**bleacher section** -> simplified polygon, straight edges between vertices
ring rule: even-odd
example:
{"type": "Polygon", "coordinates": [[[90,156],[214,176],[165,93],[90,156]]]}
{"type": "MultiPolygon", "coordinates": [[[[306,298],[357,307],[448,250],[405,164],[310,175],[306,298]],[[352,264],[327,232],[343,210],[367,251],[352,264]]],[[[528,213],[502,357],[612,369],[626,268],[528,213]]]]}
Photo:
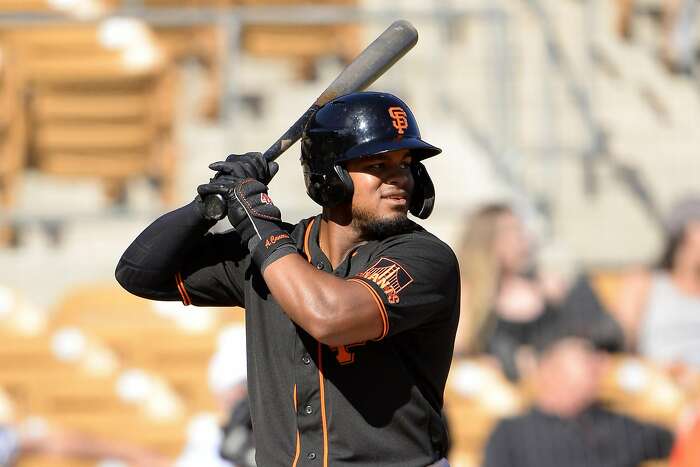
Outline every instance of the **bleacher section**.
{"type": "MultiPolygon", "coordinates": [[[[60,2],[36,1],[32,2],[2,2],[0,14],[52,14],[54,19],[48,24],[30,22],[25,24],[20,19],[0,31],[0,45],[6,50],[3,56],[17,65],[4,73],[1,97],[6,104],[1,125],[0,151],[7,156],[0,158],[0,200],[6,208],[13,206],[18,176],[26,167],[35,168],[48,175],[71,179],[84,177],[101,179],[108,203],[124,202],[129,181],[145,178],[156,187],[165,206],[174,201],[173,186],[179,152],[174,135],[178,89],[178,66],[195,59],[204,68],[206,86],[198,115],[211,119],[219,117],[226,87],[222,81],[228,55],[225,30],[216,16],[209,15],[209,23],[147,25],[137,19],[109,18],[121,5],[119,1],[97,2],[100,19],[74,20],[60,2]],[[26,120],[22,112],[26,103],[26,120]]],[[[335,56],[342,62],[349,62],[360,50],[360,27],[350,23],[307,25],[275,23],[245,23],[240,33],[240,44],[249,56],[292,63],[302,79],[313,78],[318,58],[335,56]]],[[[244,2],[217,0],[184,2],[145,0],[141,6],[152,12],[181,8],[199,8],[228,14],[230,7],[275,6],[275,2],[244,2]]],[[[355,5],[354,1],[345,0],[332,4],[355,5]]],[[[305,4],[298,1],[286,1],[285,6],[305,4]]],[[[5,225],[4,241],[6,245],[10,233],[5,225]]]]}
{"type": "Polygon", "coordinates": [[[25,113],[24,96],[20,84],[14,54],[9,50],[3,47],[0,51],[0,105],[3,110],[0,114],[0,206],[7,208],[13,205],[20,173],[24,165],[25,151],[25,113]]]}
{"type": "MultiPolygon", "coordinates": [[[[48,319],[45,325],[22,329],[15,324],[33,310],[16,294],[4,288],[0,321],[0,389],[12,406],[11,418],[16,421],[37,417],[62,428],[144,447],[174,458],[183,450],[189,419],[203,412],[217,412],[218,408],[207,382],[208,365],[216,349],[219,331],[225,326],[243,322],[243,311],[238,309],[184,307],[176,304],[155,304],[128,294],[114,285],[92,284],[68,292],[52,311],[40,315],[48,319]],[[199,315],[193,321],[182,318],[187,314],[199,315]]],[[[18,465],[33,467],[55,465],[51,459],[31,456],[18,465]]]]}
{"type": "Polygon", "coordinates": [[[20,58],[19,64],[24,88],[29,93],[29,145],[33,162],[41,172],[64,177],[97,177],[103,179],[109,199],[115,201],[123,197],[127,182],[133,177],[146,177],[155,182],[165,204],[171,200],[175,163],[175,152],[173,134],[175,88],[173,71],[146,27],[135,22],[126,23],[105,21],[101,23],[85,23],[22,28],[6,34],[7,41],[20,58]],[[150,41],[144,43],[141,35],[150,41]]]}

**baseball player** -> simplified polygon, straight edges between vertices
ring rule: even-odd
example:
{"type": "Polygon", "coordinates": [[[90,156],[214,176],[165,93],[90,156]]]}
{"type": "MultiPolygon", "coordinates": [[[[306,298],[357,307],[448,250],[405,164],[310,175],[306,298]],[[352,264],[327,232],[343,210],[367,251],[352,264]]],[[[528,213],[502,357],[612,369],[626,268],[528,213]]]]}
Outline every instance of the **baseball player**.
{"type": "Polygon", "coordinates": [[[413,114],[404,102],[388,93],[361,92],[336,98],[317,110],[302,133],[302,163],[307,191],[311,198],[323,207],[322,213],[293,225],[285,224],[266,187],[278,169],[257,153],[230,156],[209,166],[217,172],[209,183],[199,186],[196,200],[157,219],[130,244],[117,266],[116,279],[132,293],[154,300],[180,300],[187,305],[244,306],[246,315],[248,379],[257,466],[333,466],[422,467],[446,464],[447,434],[442,409],[444,387],[450,366],[459,311],[459,268],[451,248],[408,218],[409,212],[420,218],[429,217],[434,201],[433,185],[421,161],[442,151],[422,140],[413,114]],[[228,217],[235,230],[216,234],[208,233],[214,222],[203,218],[202,197],[219,193],[227,201],[228,217]]]}

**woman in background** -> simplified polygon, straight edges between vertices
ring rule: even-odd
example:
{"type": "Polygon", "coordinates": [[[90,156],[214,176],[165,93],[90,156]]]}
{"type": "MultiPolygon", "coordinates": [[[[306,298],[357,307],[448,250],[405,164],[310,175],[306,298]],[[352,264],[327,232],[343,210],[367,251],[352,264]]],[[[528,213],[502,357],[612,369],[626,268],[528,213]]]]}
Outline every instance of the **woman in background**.
{"type": "Polygon", "coordinates": [[[623,280],[615,311],[625,331],[628,350],[637,351],[643,356],[667,366],[675,372],[683,373],[687,370],[700,371],[700,195],[685,198],[673,206],[666,220],[666,242],[661,256],[656,266],[649,269],[640,269],[630,273],[623,280]]]}
{"type": "Polygon", "coordinates": [[[511,380],[518,379],[518,357],[520,348],[531,344],[534,336],[554,312],[555,304],[563,299],[566,288],[563,281],[554,277],[546,278],[536,273],[533,264],[533,250],[531,240],[523,224],[511,207],[502,203],[491,203],[477,210],[468,221],[459,256],[462,275],[462,308],[455,346],[455,356],[460,357],[487,354],[489,361],[498,363],[506,376],[511,380]]]}

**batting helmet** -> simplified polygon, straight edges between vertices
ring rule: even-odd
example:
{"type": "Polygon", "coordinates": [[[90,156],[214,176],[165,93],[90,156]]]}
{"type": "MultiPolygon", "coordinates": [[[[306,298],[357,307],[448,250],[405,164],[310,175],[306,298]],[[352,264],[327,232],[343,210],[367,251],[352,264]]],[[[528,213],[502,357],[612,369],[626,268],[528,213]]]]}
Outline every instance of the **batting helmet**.
{"type": "Polygon", "coordinates": [[[392,94],[375,92],[358,92],[339,97],[330,101],[315,112],[305,127],[301,141],[301,160],[307,192],[312,199],[322,206],[330,207],[351,201],[353,193],[353,183],[343,164],[347,161],[403,149],[409,150],[412,157],[411,167],[415,183],[410,209],[411,214],[423,219],[429,216],[433,208],[435,195],[433,184],[421,160],[441,153],[440,149],[423,141],[413,114],[405,103],[392,94]]]}

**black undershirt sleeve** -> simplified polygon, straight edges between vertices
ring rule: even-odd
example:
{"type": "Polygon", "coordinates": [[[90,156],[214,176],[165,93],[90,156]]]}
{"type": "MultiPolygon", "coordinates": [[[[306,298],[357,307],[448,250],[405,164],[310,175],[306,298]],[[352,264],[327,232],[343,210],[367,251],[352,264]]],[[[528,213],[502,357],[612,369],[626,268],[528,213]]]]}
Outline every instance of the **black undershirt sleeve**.
{"type": "Polygon", "coordinates": [[[216,222],[204,220],[198,212],[194,202],[184,206],[158,218],[150,225],[131,243],[122,256],[115,271],[116,280],[128,291],[142,297],[155,300],[179,300],[180,296],[174,276],[188,260],[193,248],[216,222]]]}

